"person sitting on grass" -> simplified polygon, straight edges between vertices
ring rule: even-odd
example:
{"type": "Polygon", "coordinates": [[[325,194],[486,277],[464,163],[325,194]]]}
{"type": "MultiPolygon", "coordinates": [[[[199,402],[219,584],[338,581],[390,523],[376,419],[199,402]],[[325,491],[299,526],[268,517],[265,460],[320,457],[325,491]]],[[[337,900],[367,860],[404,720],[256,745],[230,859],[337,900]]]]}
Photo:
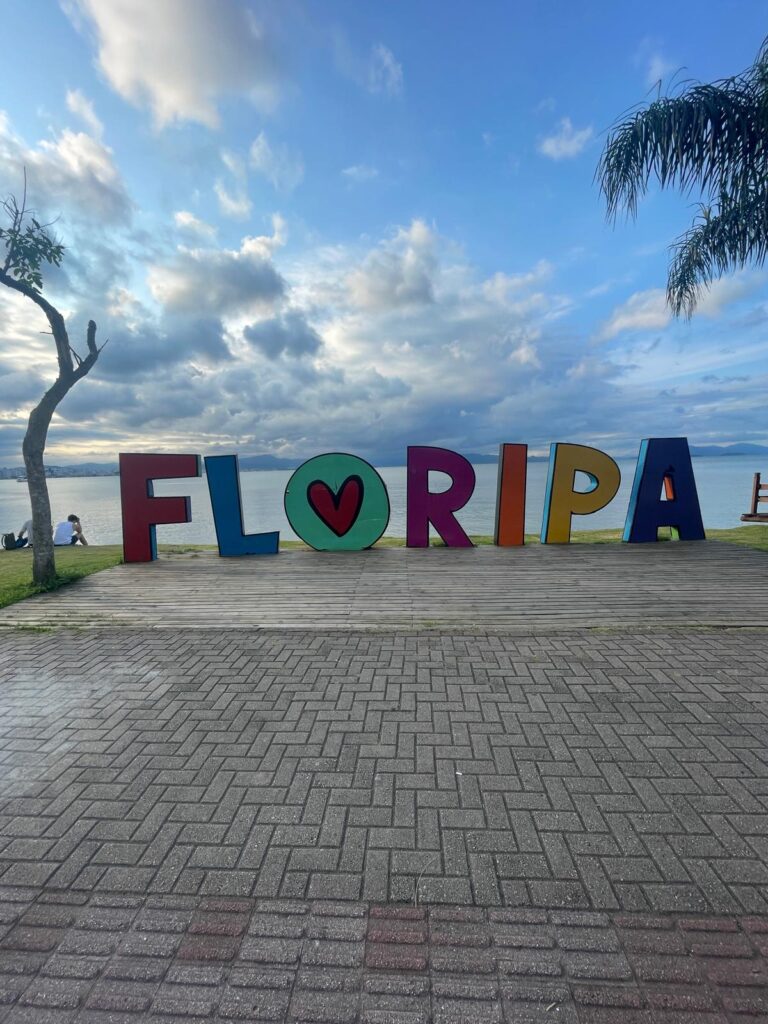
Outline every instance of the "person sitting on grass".
{"type": "Polygon", "coordinates": [[[32,528],[32,519],[27,519],[17,534],[16,547],[19,548],[25,546],[32,546],[33,541],[32,528]]]}
{"type": "Polygon", "coordinates": [[[78,516],[72,514],[67,517],[67,520],[57,524],[54,531],[53,542],[55,546],[66,546],[80,544],[87,546],[88,543],[83,534],[81,524],[78,516]]]}

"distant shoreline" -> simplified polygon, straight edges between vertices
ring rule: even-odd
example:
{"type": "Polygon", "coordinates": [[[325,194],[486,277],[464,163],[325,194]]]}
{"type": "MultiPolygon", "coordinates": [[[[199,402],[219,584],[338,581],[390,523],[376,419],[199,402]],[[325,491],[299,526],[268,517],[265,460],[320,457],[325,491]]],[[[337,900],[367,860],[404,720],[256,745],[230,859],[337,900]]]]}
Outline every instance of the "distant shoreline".
{"type": "MultiPolygon", "coordinates": [[[[768,446],[756,445],[745,443],[722,447],[716,446],[691,446],[690,450],[692,459],[715,457],[753,456],[757,459],[765,457],[768,461],[768,446]]],[[[71,466],[51,467],[46,474],[46,479],[93,478],[119,476],[118,463],[101,465],[92,469],[71,466]]],[[[239,472],[293,471],[303,463],[306,459],[286,460],[275,459],[275,464],[248,464],[248,460],[267,459],[272,457],[256,456],[245,456],[239,460],[239,472]]],[[[0,480],[17,480],[25,475],[25,467],[0,467],[0,480]]],[[[473,465],[497,464],[498,455],[484,455],[472,453],[464,456],[473,465]]],[[[406,466],[406,461],[394,462],[386,461],[378,462],[374,459],[370,461],[378,468],[400,468],[406,466]]],[[[637,451],[611,456],[619,461],[637,459],[637,451]]],[[[534,463],[548,462],[549,455],[528,455],[528,461],[534,463]]]]}

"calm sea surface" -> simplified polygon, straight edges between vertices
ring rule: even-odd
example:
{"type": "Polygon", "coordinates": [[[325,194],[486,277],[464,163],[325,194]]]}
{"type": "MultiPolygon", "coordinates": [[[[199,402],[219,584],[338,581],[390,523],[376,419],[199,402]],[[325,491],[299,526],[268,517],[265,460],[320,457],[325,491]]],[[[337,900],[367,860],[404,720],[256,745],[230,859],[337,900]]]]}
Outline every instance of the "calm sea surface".
{"type": "MultiPolygon", "coordinates": [[[[122,543],[118,476],[110,477],[56,478],[48,480],[54,523],[73,513],[80,516],[88,542],[99,544],[122,543]]],[[[753,472],[768,469],[758,464],[754,456],[694,458],[693,465],[705,527],[726,528],[740,525],[739,516],[749,508],[753,472]]],[[[283,492],[292,471],[261,471],[241,473],[241,484],[246,532],[279,530],[283,539],[296,539],[283,512],[283,492]]],[[[216,543],[206,480],[200,479],[156,481],[155,495],[191,495],[192,523],[157,527],[159,543],[216,543]]],[[[472,534],[493,534],[497,472],[496,465],[476,465],[477,485],[471,501],[456,515],[466,531],[472,534]]],[[[617,497],[601,512],[574,519],[574,529],[618,528],[623,526],[635,467],[635,459],[618,460],[623,479],[617,497]]],[[[0,532],[17,531],[30,514],[27,485],[0,479],[0,532]]],[[[405,536],[405,467],[391,467],[378,470],[387,485],[392,506],[387,536],[405,536]]],[[[529,463],[526,520],[526,532],[537,533],[540,529],[547,462],[529,463]]],[[[437,473],[431,485],[437,491],[446,478],[437,473]]]]}

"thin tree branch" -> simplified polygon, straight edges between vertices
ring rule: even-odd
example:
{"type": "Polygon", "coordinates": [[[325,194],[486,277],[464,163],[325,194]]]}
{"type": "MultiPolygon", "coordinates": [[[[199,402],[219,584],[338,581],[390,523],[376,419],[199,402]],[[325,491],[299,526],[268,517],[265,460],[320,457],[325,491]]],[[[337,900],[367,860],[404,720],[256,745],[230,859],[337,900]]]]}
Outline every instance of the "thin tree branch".
{"type": "Polygon", "coordinates": [[[35,303],[45,314],[51,327],[56,345],[60,375],[65,377],[73,372],[73,365],[69,341],[64,320],[59,311],[40,294],[36,289],[22,281],[16,280],[4,271],[0,271],[0,283],[24,295],[35,303]]]}

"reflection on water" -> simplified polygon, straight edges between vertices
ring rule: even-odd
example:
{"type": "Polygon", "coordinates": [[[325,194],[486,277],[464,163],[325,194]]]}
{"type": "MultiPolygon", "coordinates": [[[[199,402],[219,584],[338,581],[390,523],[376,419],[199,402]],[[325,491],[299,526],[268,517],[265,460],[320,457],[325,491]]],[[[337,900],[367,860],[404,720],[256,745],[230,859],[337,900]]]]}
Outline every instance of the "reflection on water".
{"type": "MultiPolygon", "coordinates": [[[[49,483],[54,523],[73,513],[81,517],[85,535],[92,544],[111,544],[122,542],[118,477],[53,478],[49,483]]],[[[694,458],[693,463],[705,527],[720,528],[739,526],[739,515],[748,510],[753,472],[763,469],[752,456],[694,458]]],[[[294,539],[283,509],[283,493],[292,471],[243,472],[241,482],[246,531],[250,532],[279,530],[283,539],[294,539]]],[[[215,534],[205,478],[155,482],[156,496],[183,494],[192,496],[192,523],[157,527],[159,543],[215,543],[215,534]]],[[[497,472],[495,465],[476,465],[477,485],[471,501],[457,516],[466,531],[472,534],[493,534],[497,472]]],[[[602,511],[586,517],[577,517],[573,526],[578,529],[618,528],[623,526],[636,460],[618,460],[623,479],[616,498],[602,511]]],[[[0,479],[0,532],[17,531],[31,513],[26,485],[0,479]]],[[[386,467],[379,470],[387,486],[392,509],[387,536],[405,536],[406,468],[386,467]]],[[[529,463],[526,511],[526,532],[539,532],[547,468],[546,462],[529,463]]],[[[435,480],[434,489],[441,489],[435,480]]]]}

